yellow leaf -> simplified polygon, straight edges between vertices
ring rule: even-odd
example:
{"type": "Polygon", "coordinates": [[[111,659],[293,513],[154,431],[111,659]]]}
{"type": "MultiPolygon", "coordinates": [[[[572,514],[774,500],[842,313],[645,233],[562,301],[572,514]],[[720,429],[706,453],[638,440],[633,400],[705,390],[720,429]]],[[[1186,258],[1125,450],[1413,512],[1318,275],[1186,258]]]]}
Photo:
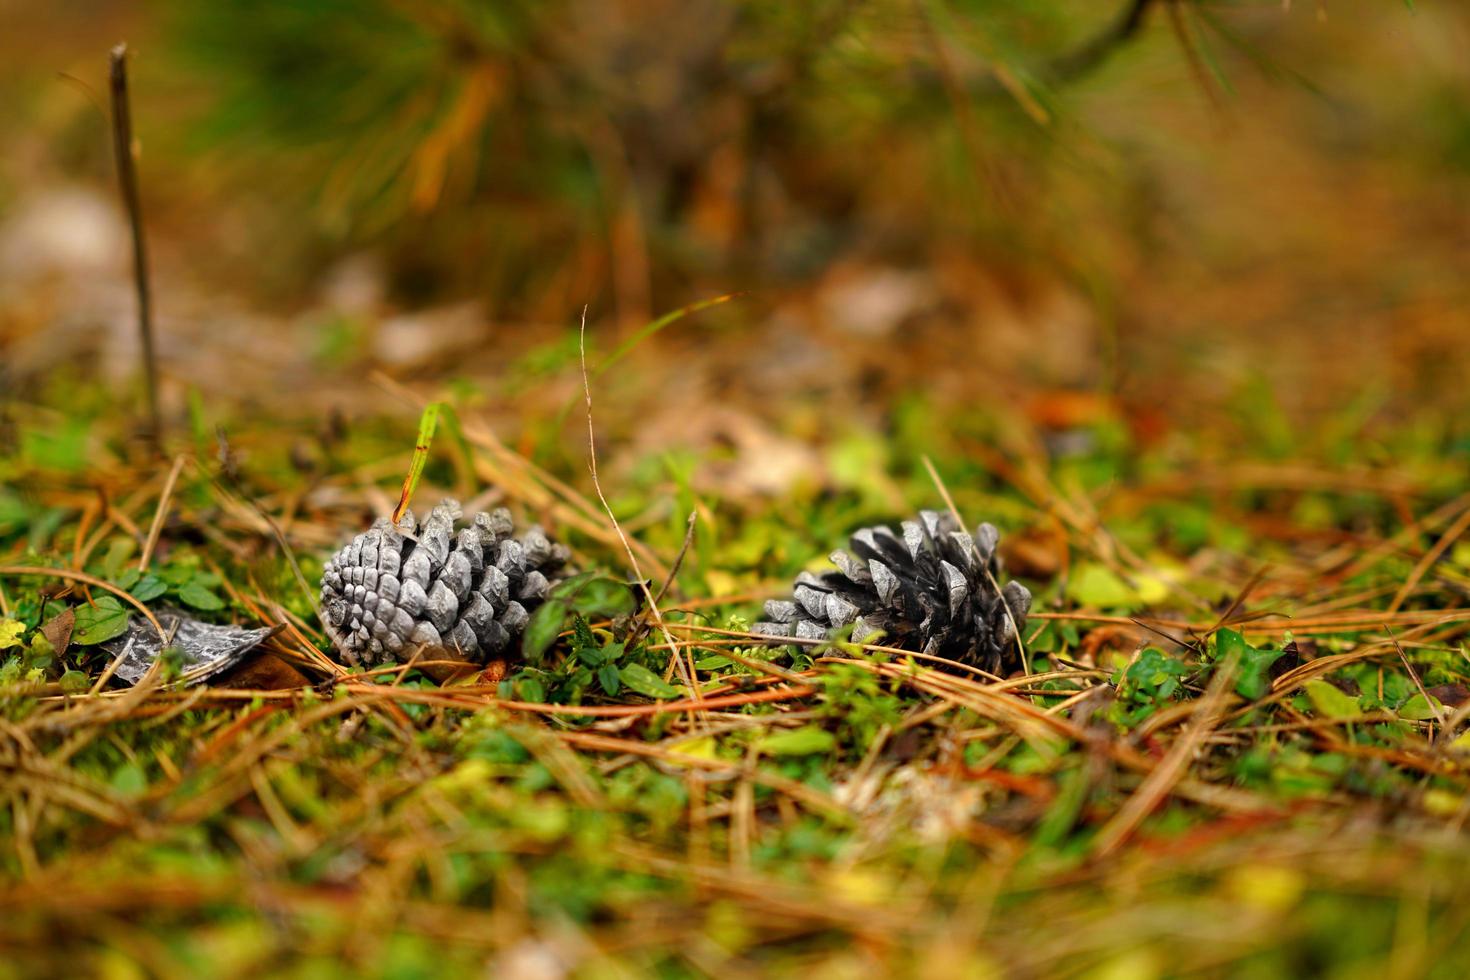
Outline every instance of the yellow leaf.
{"type": "Polygon", "coordinates": [[[1224,880],[1224,888],[1239,902],[1267,912],[1283,912],[1294,906],[1300,898],[1305,886],[1304,880],[1298,872],[1282,866],[1258,864],[1246,864],[1231,870],[1224,880]]]}
{"type": "Polygon", "coordinates": [[[715,596],[727,596],[737,594],[740,590],[740,581],[734,574],[720,570],[712,569],[705,573],[705,580],[711,594],[715,596]]]}
{"type": "Polygon", "coordinates": [[[1431,788],[1424,792],[1421,798],[1421,802],[1424,810],[1431,815],[1446,818],[1456,816],[1461,810],[1465,802],[1465,797],[1443,789],[1431,788]]]}
{"type": "Polygon", "coordinates": [[[875,906],[884,904],[890,900],[894,890],[892,885],[882,876],[872,871],[850,868],[831,875],[828,879],[828,885],[835,896],[857,905],[868,905],[875,906]]]}
{"type": "Polygon", "coordinates": [[[670,748],[672,752],[685,755],[693,758],[713,760],[717,758],[715,739],[711,735],[680,743],[670,748]]]}
{"type": "Polygon", "coordinates": [[[0,621],[0,649],[22,646],[20,638],[25,631],[24,624],[14,620],[6,619],[0,621]]]}
{"type": "Polygon", "coordinates": [[[1137,577],[1137,593],[1139,598],[1144,604],[1151,605],[1163,602],[1169,597],[1170,589],[1168,581],[1160,576],[1144,574],[1137,577]]]}

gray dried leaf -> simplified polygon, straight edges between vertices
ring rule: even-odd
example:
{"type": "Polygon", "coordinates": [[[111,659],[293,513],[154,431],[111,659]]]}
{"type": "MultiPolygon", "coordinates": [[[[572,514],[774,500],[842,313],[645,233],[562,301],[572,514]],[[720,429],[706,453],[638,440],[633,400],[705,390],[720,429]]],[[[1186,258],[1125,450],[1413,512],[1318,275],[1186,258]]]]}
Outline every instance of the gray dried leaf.
{"type": "MultiPolygon", "coordinates": [[[[189,685],[198,684],[239,664],[266,639],[283,629],[284,625],[253,629],[202,622],[175,611],[160,611],[155,614],[170,641],[166,647],[178,650],[181,669],[180,684],[189,685]]],[[[99,646],[109,658],[124,657],[114,675],[129,685],[135,685],[145,676],[162,654],[166,646],[151,623],[141,617],[130,617],[127,631],[99,646]]]]}

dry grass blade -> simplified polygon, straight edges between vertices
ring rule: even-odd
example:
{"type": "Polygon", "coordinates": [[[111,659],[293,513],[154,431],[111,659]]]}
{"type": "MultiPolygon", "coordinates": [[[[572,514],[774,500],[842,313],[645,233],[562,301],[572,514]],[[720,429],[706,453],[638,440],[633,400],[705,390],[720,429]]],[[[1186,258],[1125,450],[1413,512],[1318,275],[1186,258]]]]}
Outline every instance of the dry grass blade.
{"type": "Polygon", "coordinates": [[[154,517],[137,566],[138,572],[146,572],[158,542],[167,513],[169,504],[176,482],[187,459],[186,455],[180,454],[175,457],[163,487],[154,517]]]}
{"type": "Polygon", "coordinates": [[[683,680],[696,703],[702,699],[692,656],[687,663],[681,656],[659,610],[657,600],[648,585],[636,555],[605,496],[598,476],[592,394],[586,359],[586,306],[581,315],[579,335],[579,353],[586,409],[588,448],[588,465],[594,489],[606,515],[627,557],[636,582],[647,604],[647,611],[664,636],[670,647],[670,659],[677,665],[683,680]]]}
{"type": "MultiPolygon", "coordinates": [[[[488,451],[493,460],[478,456],[472,461],[477,474],[512,497],[536,509],[550,512],[558,522],[612,547],[625,547],[624,543],[609,529],[599,508],[574,488],[504,444],[490,429],[464,417],[460,429],[467,443],[488,451]]],[[[369,374],[369,380],[396,397],[421,410],[429,401],[381,372],[376,371],[369,374]]],[[[649,574],[662,578],[667,574],[667,564],[652,550],[636,539],[629,539],[625,545],[634,549],[649,574]]]]}
{"type": "Polygon", "coordinates": [[[1467,507],[1415,566],[1388,606],[1389,614],[1397,613],[1417,587],[1427,572],[1444,554],[1448,548],[1470,528],[1470,507],[1467,507]]]}
{"type": "MultiPolygon", "coordinates": [[[[731,762],[678,752],[643,742],[589,733],[564,732],[557,735],[564,742],[591,750],[649,757],[680,766],[715,771],[741,768],[731,762]]],[[[748,779],[791,797],[815,812],[837,819],[851,818],[850,812],[830,796],[802,783],[748,764],[741,769],[748,779]]]]}
{"type": "Polygon", "coordinates": [[[1232,657],[1219,664],[1201,703],[1188,726],[1171,747],[1164,759],[1149,773],[1142,784],[1100,831],[1093,845],[1093,853],[1100,858],[1115,853],[1141,823],[1166,797],[1185,774],[1195,754],[1218,721],[1238,666],[1236,658],[1232,657]]]}

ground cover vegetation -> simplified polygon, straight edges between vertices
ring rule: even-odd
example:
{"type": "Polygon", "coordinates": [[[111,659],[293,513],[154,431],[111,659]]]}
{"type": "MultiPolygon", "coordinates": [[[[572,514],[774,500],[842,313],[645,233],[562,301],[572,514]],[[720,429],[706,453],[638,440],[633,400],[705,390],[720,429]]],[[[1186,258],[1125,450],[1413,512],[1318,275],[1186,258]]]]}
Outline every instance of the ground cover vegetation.
{"type": "MultiPolygon", "coordinates": [[[[207,428],[174,472],[135,454],[101,402],[67,412],[26,411],[5,477],[4,520],[7,943],[16,964],[131,963],[152,973],[277,968],[303,952],[321,968],[396,974],[486,962],[576,963],[595,972],[889,967],[1039,973],[1118,969],[1135,975],[1236,964],[1285,975],[1394,953],[1453,974],[1461,929],[1467,655],[1465,446],[1436,439],[1351,481],[1301,460],[1234,464],[1181,493],[1176,471],[1115,433],[1082,453],[1030,469],[1022,459],[967,462],[957,432],[925,442],[962,513],[991,514],[1020,532],[1012,563],[1036,591],[1026,671],[1007,678],[957,672],[843,642],[772,649],[747,632],[762,595],[780,595],[783,574],[818,564],[829,542],[886,510],[855,491],[811,490],[764,512],[733,513],[692,497],[672,465],[653,466],[620,487],[615,510],[647,549],[647,573],[663,576],[686,537],[680,496],[704,515],[654,629],[634,630],[624,555],[596,503],[466,423],[462,450],[435,451],[424,480],[442,489],[478,489],[557,524],[606,586],[567,591],[551,632],[503,675],[440,685],[415,668],[344,669],[326,658],[313,587],[329,548],[365,524],[406,456],[411,424],[352,431],[304,472],[269,430],[236,430],[228,476],[207,428]],[[98,643],[119,632],[129,610],[115,592],[222,621],[290,624],[268,647],[294,680],[283,687],[172,687],[167,672],[135,688],[99,691],[98,643]],[[92,937],[84,950],[58,940],[67,933],[92,937]]],[[[891,472],[901,495],[923,501],[940,493],[923,466],[891,472]]]]}
{"type": "MultiPolygon", "coordinates": [[[[4,171],[0,300],[0,976],[1078,976],[1462,976],[1470,966],[1470,500],[1463,255],[1467,101],[1439,38],[1470,29],[1461,13],[1179,1],[1086,13],[1064,4],[694,4],[678,18],[658,4],[174,4],[81,29],[64,10],[25,15],[78,45],[122,24],[143,31],[133,93],[153,214],[160,356],[157,432],[133,336],[131,272],[84,263],[27,271],[53,244],[26,228],[29,172],[4,171]],[[444,496],[542,528],[570,551],[513,654],[447,673],[421,661],[344,665],[323,628],[320,577],[338,547],[408,502],[421,515],[444,496]],[[1032,593],[1024,631],[993,672],[850,636],[777,644],[752,628],[856,529],[907,519],[922,508],[998,526],[1002,573],[1032,593]],[[136,686],[118,682],[107,642],[165,609],[213,623],[282,627],[238,667],[195,685],[169,650],[136,686]],[[1345,38],[1362,57],[1366,93],[1320,58],[1345,38]],[[1219,126],[1219,160],[1203,160],[1196,126],[1219,126]]],[[[87,125],[20,85],[49,170],[101,171],[87,125]]]]}

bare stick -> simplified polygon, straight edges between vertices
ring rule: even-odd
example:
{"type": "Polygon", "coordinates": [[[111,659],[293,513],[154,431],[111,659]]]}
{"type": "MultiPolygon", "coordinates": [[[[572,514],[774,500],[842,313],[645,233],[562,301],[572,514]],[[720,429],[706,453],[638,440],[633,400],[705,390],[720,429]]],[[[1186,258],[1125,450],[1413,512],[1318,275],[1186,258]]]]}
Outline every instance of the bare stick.
{"type": "Polygon", "coordinates": [[[132,234],[134,269],[134,283],[137,300],[139,333],[141,338],[151,437],[156,449],[162,444],[162,432],[157,393],[157,371],[152,324],[152,314],[147,257],[133,146],[133,138],[128,96],[126,62],[127,48],[124,42],[112,48],[109,56],[113,141],[120,192],[127,212],[132,234]]]}

